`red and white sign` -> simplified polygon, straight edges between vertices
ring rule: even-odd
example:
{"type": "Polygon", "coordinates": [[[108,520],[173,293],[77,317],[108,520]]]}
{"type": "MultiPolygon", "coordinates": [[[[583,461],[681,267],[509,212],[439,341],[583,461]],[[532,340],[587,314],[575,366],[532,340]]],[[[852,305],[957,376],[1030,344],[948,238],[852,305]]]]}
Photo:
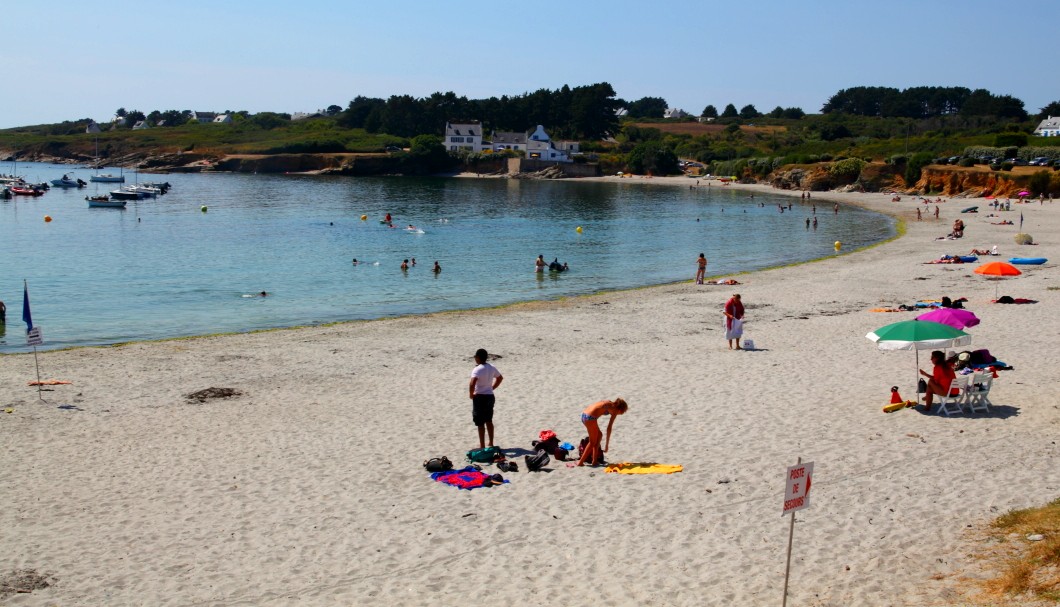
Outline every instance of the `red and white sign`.
{"type": "Polygon", "coordinates": [[[783,507],[783,515],[809,507],[809,494],[813,469],[813,462],[806,462],[788,467],[785,479],[786,486],[783,507]]]}

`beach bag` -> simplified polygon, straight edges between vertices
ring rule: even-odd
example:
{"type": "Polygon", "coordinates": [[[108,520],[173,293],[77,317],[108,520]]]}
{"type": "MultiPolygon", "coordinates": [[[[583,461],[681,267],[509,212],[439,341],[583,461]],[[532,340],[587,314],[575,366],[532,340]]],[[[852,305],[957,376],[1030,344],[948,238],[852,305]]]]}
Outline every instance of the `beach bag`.
{"type": "Polygon", "coordinates": [[[524,461],[528,472],[538,471],[548,464],[550,461],[549,455],[542,450],[538,450],[532,455],[525,456],[524,461]]]}
{"type": "Polygon", "coordinates": [[[918,380],[918,385],[917,392],[921,394],[926,393],[927,389],[927,382],[922,378],[918,380]]]}
{"type": "Polygon", "coordinates": [[[468,461],[480,463],[490,463],[498,459],[503,459],[503,454],[497,446],[485,447],[487,448],[474,449],[467,452],[466,456],[468,461]]]}
{"type": "Polygon", "coordinates": [[[444,456],[439,458],[431,458],[423,463],[424,468],[429,472],[439,472],[451,470],[453,469],[453,465],[447,457],[444,456]]]}
{"type": "Polygon", "coordinates": [[[566,461],[569,454],[568,450],[561,447],[557,447],[553,454],[554,457],[559,461],[566,461]]]}
{"type": "Polygon", "coordinates": [[[755,349],[755,345],[753,340],[748,338],[744,338],[744,344],[743,349],[748,350],[753,350],[755,349]]]}
{"type": "Polygon", "coordinates": [[[556,450],[559,448],[559,440],[554,434],[546,440],[532,441],[532,447],[536,450],[542,450],[551,455],[554,455],[556,450]]]}

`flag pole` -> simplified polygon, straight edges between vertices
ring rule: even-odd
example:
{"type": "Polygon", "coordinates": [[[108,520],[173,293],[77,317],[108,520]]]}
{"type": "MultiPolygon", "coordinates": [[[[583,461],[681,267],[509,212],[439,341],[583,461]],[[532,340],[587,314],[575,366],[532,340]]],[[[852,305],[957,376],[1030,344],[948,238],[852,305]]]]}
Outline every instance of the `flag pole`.
{"type": "MultiPolygon", "coordinates": [[[[792,511],[790,521],[786,563],[782,607],[786,607],[787,605],[790,570],[790,565],[792,549],[793,533],[795,521],[795,511],[792,511]]],[[[797,464],[801,464],[801,455],[797,460],[797,464]]]]}
{"type": "MultiPolygon", "coordinates": [[[[32,329],[32,319],[29,307],[28,282],[24,279],[23,319],[27,324],[27,336],[32,329]]],[[[41,379],[40,381],[39,362],[36,346],[34,342],[33,348],[37,380],[38,396],[41,401],[43,401],[41,379]]]]}

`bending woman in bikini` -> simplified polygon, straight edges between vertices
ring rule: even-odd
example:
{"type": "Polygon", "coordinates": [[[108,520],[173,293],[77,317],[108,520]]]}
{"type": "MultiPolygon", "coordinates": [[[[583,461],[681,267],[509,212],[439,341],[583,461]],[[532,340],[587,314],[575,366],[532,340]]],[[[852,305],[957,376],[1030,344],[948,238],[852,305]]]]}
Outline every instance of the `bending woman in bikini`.
{"type": "Polygon", "coordinates": [[[591,465],[599,465],[603,460],[603,453],[608,451],[610,438],[615,418],[628,410],[628,404],[621,398],[617,398],[612,401],[608,400],[599,401],[586,408],[581,415],[581,420],[589,433],[589,441],[576,464],[568,464],[568,467],[583,466],[588,459],[591,465]],[[606,437],[602,450],[601,445],[602,433],[599,427],[598,420],[602,415],[611,415],[607,428],[606,437]]]}

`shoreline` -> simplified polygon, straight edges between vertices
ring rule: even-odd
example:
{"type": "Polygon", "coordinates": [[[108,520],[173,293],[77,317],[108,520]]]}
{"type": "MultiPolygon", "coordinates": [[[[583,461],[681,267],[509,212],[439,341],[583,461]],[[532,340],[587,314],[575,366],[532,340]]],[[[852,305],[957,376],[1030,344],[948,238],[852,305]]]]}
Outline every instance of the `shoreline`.
{"type": "MultiPolygon", "coordinates": [[[[753,273],[736,289],[676,283],[488,308],[257,332],[42,352],[42,376],[71,380],[37,401],[29,354],[4,357],[0,380],[11,389],[2,404],[15,412],[0,417],[0,439],[12,447],[0,488],[11,504],[0,515],[0,570],[33,569],[59,578],[51,588],[5,599],[13,605],[73,603],[450,604],[482,592],[505,604],[541,594],[621,605],[773,604],[780,597],[787,521],[780,517],[784,469],[799,457],[816,463],[811,508],[801,512],[793,559],[792,602],[821,605],[956,603],[982,565],[968,556],[977,528],[1008,509],[1045,503],[1060,493],[1056,364],[1055,261],[1000,284],[1004,292],[1040,301],[1024,306],[989,305],[995,285],[971,273],[972,266],[920,265],[942,254],[998,245],[1007,260],[1015,230],[972,215],[962,241],[931,241],[955,219],[956,205],[943,205],[943,220],[915,222],[912,200],[889,204],[887,194],[814,194],[815,199],[863,205],[905,221],[905,234],[871,247],[753,273]],[[583,432],[577,413],[594,400],[623,396],[631,411],[616,422],[608,459],[683,464],[684,472],[669,476],[625,476],[552,464],[550,474],[513,473],[504,487],[461,491],[426,480],[421,461],[446,454],[457,464],[475,443],[466,390],[471,355],[478,346],[491,350],[506,380],[498,390],[497,439],[502,447],[527,449],[544,427],[575,444],[583,432]],[[983,324],[971,329],[973,348],[985,347],[1017,369],[1001,373],[992,390],[993,413],[947,417],[914,412],[880,413],[894,384],[912,399],[913,354],[878,351],[864,334],[916,313],[873,314],[868,309],[942,296],[964,296],[983,324]],[[720,306],[734,289],[743,294],[754,351],[728,352],[721,334],[720,306]],[[243,395],[200,403],[185,396],[208,387],[232,387],[243,395]],[[485,562],[519,575],[466,579],[456,574],[485,562]]],[[[1034,253],[1055,259],[1060,247],[1047,240],[1060,226],[1057,208],[1026,205],[1027,232],[1043,240],[1034,253]]]]}

